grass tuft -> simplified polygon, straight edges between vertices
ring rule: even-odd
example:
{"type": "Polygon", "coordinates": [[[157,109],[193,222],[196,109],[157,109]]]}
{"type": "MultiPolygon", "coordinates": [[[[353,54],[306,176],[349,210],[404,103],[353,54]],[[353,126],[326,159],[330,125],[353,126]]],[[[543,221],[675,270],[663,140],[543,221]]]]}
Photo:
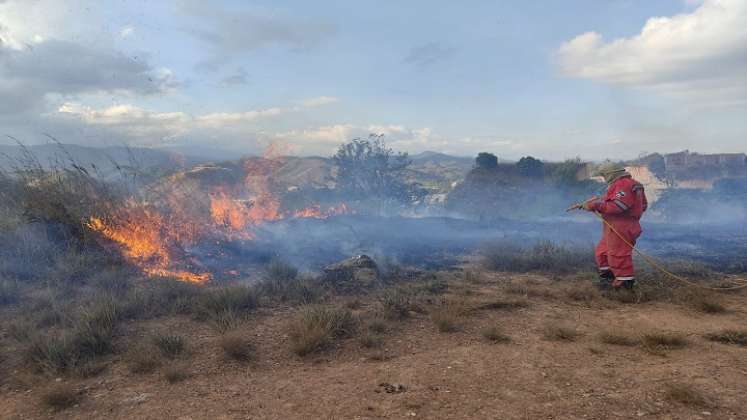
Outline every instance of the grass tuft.
{"type": "Polygon", "coordinates": [[[349,309],[321,306],[305,306],[299,312],[298,317],[291,326],[290,337],[292,350],[300,357],[323,349],[331,345],[334,339],[351,335],[355,331],[358,322],[349,309]]]}
{"type": "Polygon", "coordinates": [[[459,321],[462,314],[461,308],[456,305],[447,303],[438,307],[430,311],[430,317],[437,328],[439,332],[448,333],[455,332],[460,329],[459,321]]]}
{"type": "Polygon", "coordinates": [[[168,383],[173,384],[184,381],[190,376],[188,372],[183,368],[179,366],[172,365],[167,367],[166,367],[163,373],[165,379],[168,383]]]}
{"type": "Polygon", "coordinates": [[[41,397],[43,404],[57,411],[63,410],[74,406],[79,403],[80,399],[79,393],[68,385],[58,385],[44,392],[41,397]]]}
{"type": "Polygon", "coordinates": [[[153,343],[160,351],[163,356],[168,358],[173,359],[183,354],[186,348],[186,341],[183,336],[172,334],[163,334],[161,335],[156,335],[153,339],[153,343]]]}
{"type": "Polygon", "coordinates": [[[383,344],[383,340],[382,336],[369,331],[365,333],[361,336],[359,340],[360,344],[363,348],[380,348],[383,344]]]}
{"type": "Polygon", "coordinates": [[[691,385],[685,384],[672,383],[666,385],[666,395],[668,399],[687,405],[701,407],[707,407],[711,405],[702,393],[691,385]]]}
{"type": "Polygon", "coordinates": [[[482,336],[487,340],[492,343],[505,343],[510,342],[510,337],[504,334],[501,328],[497,325],[493,325],[486,328],[482,330],[482,336]]]}
{"type": "Polygon", "coordinates": [[[154,372],[161,364],[161,360],[158,354],[154,352],[152,347],[143,345],[137,345],[127,352],[124,358],[130,372],[136,374],[146,374],[154,372]]]}
{"type": "Polygon", "coordinates": [[[618,332],[610,331],[600,333],[599,337],[600,341],[606,344],[621,346],[635,346],[640,344],[640,340],[628,334],[618,332]]]}
{"type": "Polygon", "coordinates": [[[727,329],[719,332],[711,333],[704,335],[708,340],[728,344],[732,344],[736,345],[747,346],[747,330],[741,330],[727,329]]]}
{"type": "Polygon", "coordinates": [[[545,339],[555,341],[565,341],[569,342],[576,341],[580,334],[578,331],[573,328],[559,325],[552,324],[545,327],[544,336],[545,339]]]}
{"type": "Polygon", "coordinates": [[[254,346],[244,337],[236,333],[225,335],[220,339],[220,346],[222,349],[226,358],[238,361],[245,362],[254,358],[255,352],[254,346]]]}
{"type": "Polygon", "coordinates": [[[667,350],[680,349],[686,347],[688,343],[684,335],[678,333],[656,332],[651,332],[643,335],[641,339],[644,350],[648,351],[649,353],[663,356],[667,350]]]}

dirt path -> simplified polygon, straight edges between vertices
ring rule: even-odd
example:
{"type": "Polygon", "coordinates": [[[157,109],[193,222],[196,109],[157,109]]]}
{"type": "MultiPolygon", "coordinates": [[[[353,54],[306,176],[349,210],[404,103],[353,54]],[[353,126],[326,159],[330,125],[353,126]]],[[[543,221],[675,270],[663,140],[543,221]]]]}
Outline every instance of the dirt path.
{"type": "MultiPolygon", "coordinates": [[[[169,385],[160,374],[135,375],[115,360],[100,376],[83,380],[66,379],[83,391],[81,404],[56,414],[40,404],[38,396],[49,384],[35,380],[25,384],[17,379],[3,385],[0,396],[0,419],[40,418],[245,419],[333,418],[342,419],[397,418],[452,419],[467,418],[526,419],[568,419],[645,418],[668,419],[747,419],[747,348],[715,343],[702,339],[702,334],[728,328],[743,328],[747,323],[745,297],[730,297],[728,313],[707,315],[669,304],[658,303],[627,305],[607,301],[593,302],[590,307],[559,299],[530,297],[530,306],[514,310],[479,310],[461,319],[462,329],[454,333],[439,333],[427,315],[419,314],[404,322],[393,322],[382,350],[362,349],[355,338],[345,340],[336,350],[303,359],[289,352],[285,326],[295,310],[289,308],[257,315],[244,329],[257,345],[257,360],[247,365],[225,361],[217,345],[218,335],[208,326],[181,317],[135,325],[131,333],[145,334],[153,328],[186,333],[192,350],[190,356],[179,363],[191,374],[187,380],[169,385]],[[662,331],[680,332],[688,335],[688,345],[660,356],[638,348],[602,344],[597,335],[606,329],[629,332],[662,331]],[[686,405],[666,397],[668,384],[690,384],[710,402],[702,406],[686,405]],[[556,324],[574,325],[582,335],[574,342],[545,340],[545,327],[556,324]],[[489,344],[480,334],[481,329],[497,323],[512,340],[508,344],[489,344]]],[[[491,281],[463,294],[472,301],[503,295],[491,281]]]]}

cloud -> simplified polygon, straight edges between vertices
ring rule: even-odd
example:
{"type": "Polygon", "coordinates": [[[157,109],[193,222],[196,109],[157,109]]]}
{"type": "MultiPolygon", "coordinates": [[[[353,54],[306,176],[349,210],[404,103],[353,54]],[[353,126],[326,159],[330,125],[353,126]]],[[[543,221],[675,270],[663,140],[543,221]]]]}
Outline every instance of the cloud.
{"type": "Polygon", "coordinates": [[[339,102],[339,98],[327,96],[319,96],[321,97],[309,98],[296,101],[294,102],[303,107],[317,107],[334,103],[339,102]]]}
{"type": "Polygon", "coordinates": [[[170,70],[164,69],[154,69],[144,60],[135,60],[118,53],[89,47],[73,42],[57,40],[46,40],[22,49],[17,49],[4,45],[0,45],[0,112],[7,113],[18,113],[27,111],[33,108],[43,108],[46,99],[51,95],[69,95],[92,94],[103,92],[148,95],[165,92],[176,85],[170,70]]]}
{"type": "Polygon", "coordinates": [[[224,87],[233,87],[248,84],[248,74],[243,67],[238,67],[235,73],[225,77],[220,81],[220,85],[224,87]]]}
{"type": "Polygon", "coordinates": [[[669,17],[649,18],[640,33],[632,37],[607,41],[597,32],[584,33],[561,45],[556,54],[562,72],[567,76],[638,88],[649,89],[682,99],[701,101],[705,104],[747,105],[747,2],[740,0],[706,0],[693,11],[669,17]]]}
{"type": "Polygon", "coordinates": [[[132,25],[127,25],[120,30],[119,35],[120,38],[125,39],[133,35],[135,30],[135,29],[132,25]]]}
{"type": "Polygon", "coordinates": [[[435,42],[431,42],[423,45],[417,46],[412,48],[403,60],[404,63],[414,65],[418,67],[428,67],[440,61],[446,60],[452,56],[456,50],[455,48],[447,47],[435,42]]]}
{"type": "Polygon", "coordinates": [[[253,51],[261,48],[275,46],[286,47],[294,51],[302,51],[312,48],[336,33],[336,26],[325,22],[319,22],[306,19],[297,19],[262,10],[236,9],[231,10],[206,2],[193,0],[180,2],[180,11],[191,20],[191,24],[184,27],[184,31],[192,35],[204,43],[210,49],[210,57],[197,65],[197,70],[214,70],[231,60],[233,56],[253,51]]]}

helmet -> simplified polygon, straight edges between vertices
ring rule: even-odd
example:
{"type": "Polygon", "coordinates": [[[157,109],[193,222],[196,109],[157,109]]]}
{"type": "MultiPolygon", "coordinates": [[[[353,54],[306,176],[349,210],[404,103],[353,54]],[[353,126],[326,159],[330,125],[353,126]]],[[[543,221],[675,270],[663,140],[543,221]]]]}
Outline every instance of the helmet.
{"type": "Polygon", "coordinates": [[[622,164],[610,161],[605,161],[598,167],[595,173],[596,176],[602,176],[608,183],[622,174],[626,172],[625,168],[622,164]]]}

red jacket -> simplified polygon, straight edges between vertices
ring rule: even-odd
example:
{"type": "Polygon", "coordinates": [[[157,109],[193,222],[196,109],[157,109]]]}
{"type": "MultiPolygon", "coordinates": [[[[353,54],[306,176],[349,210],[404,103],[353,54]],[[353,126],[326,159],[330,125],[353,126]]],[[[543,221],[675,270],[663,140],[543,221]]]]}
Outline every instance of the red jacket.
{"type": "Polygon", "coordinates": [[[609,220],[633,220],[638,221],[646,210],[648,204],[643,186],[629,175],[623,175],[615,180],[610,184],[604,197],[594,200],[590,203],[590,207],[605,216],[609,220]]]}

